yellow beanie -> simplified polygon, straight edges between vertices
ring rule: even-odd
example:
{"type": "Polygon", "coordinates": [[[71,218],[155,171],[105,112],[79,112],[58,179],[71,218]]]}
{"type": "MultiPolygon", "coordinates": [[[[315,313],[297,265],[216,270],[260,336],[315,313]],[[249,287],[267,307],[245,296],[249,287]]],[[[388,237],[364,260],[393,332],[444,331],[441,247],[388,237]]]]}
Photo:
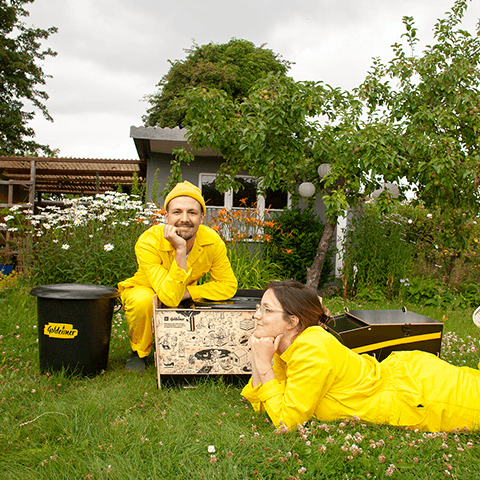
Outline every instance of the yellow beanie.
{"type": "Polygon", "coordinates": [[[205,204],[203,197],[199,188],[187,181],[181,182],[183,183],[178,183],[170,192],[166,197],[164,205],[165,210],[167,210],[168,203],[173,199],[180,196],[188,196],[196,200],[201,204],[203,212],[204,214],[206,209],[205,204]]]}

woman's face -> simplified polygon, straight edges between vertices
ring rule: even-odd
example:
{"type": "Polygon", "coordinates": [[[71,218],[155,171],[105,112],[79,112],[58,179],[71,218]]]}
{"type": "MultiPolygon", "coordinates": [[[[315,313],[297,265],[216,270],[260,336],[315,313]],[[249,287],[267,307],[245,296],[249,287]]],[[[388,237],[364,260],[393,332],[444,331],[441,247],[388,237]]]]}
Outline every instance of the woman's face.
{"type": "Polygon", "coordinates": [[[284,319],[284,312],[280,303],[277,299],[272,289],[268,289],[263,295],[260,306],[257,309],[254,315],[256,322],[256,326],[254,334],[257,338],[264,337],[276,337],[281,334],[285,334],[291,325],[289,322],[284,319]]]}

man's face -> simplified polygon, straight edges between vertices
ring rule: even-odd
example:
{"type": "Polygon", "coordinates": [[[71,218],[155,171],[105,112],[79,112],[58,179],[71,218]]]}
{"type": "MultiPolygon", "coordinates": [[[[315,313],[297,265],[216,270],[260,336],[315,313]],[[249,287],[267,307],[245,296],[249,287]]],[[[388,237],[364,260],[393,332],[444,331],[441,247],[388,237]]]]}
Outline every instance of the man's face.
{"type": "Polygon", "coordinates": [[[203,220],[204,216],[201,205],[197,200],[187,196],[180,196],[173,199],[168,203],[167,210],[165,217],[167,224],[177,227],[177,234],[187,241],[194,237],[197,232],[199,227],[203,220]]]}

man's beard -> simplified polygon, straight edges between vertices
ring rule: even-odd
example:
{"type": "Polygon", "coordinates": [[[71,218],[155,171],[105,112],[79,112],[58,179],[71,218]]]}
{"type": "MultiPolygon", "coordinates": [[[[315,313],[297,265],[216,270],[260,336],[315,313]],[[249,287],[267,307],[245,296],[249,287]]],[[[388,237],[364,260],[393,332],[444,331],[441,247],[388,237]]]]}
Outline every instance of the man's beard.
{"type": "MultiPolygon", "coordinates": [[[[183,232],[178,230],[177,233],[180,237],[187,241],[194,237],[196,232],[190,233],[183,232]]],[[[193,228],[194,226],[193,224],[189,223],[178,223],[174,225],[179,228],[184,227],[193,228]]]]}

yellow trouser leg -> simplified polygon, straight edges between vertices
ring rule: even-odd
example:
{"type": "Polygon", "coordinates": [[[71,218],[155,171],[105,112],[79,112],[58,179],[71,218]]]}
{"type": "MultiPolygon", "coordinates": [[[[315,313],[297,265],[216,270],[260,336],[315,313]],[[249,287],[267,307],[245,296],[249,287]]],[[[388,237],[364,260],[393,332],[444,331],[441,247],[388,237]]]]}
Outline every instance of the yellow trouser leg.
{"type": "Polygon", "coordinates": [[[121,297],[122,302],[125,312],[125,316],[128,326],[128,333],[132,350],[137,352],[140,358],[148,356],[151,350],[153,344],[152,329],[153,305],[152,300],[155,293],[153,289],[143,286],[136,286],[122,290],[121,297]]]}

